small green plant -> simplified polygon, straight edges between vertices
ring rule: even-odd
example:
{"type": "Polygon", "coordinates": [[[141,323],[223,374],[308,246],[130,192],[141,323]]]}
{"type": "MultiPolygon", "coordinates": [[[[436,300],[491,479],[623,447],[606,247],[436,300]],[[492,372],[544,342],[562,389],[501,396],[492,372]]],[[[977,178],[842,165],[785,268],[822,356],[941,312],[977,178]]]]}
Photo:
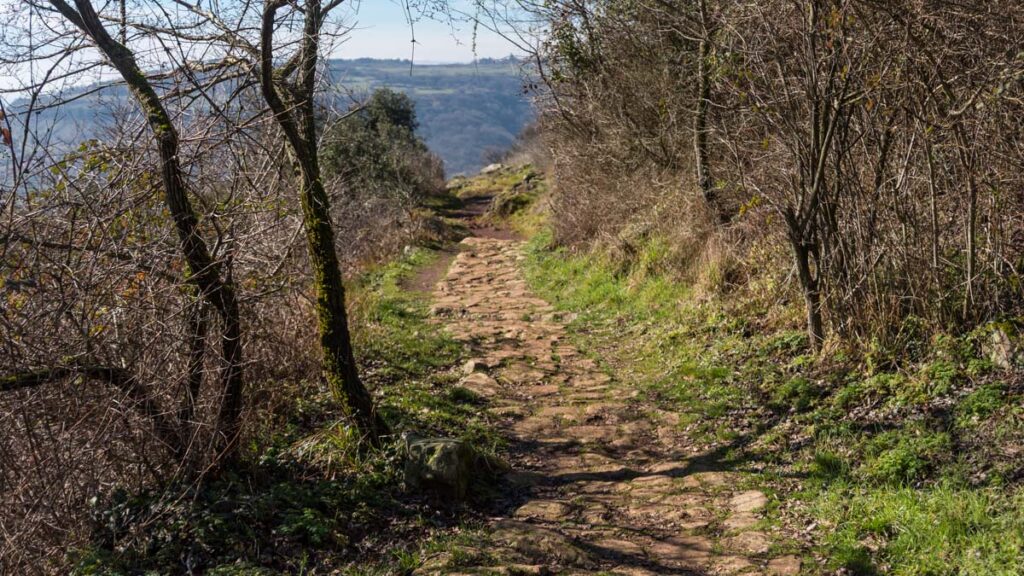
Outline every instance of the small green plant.
{"type": "Polygon", "coordinates": [[[935,467],[950,454],[950,438],[946,432],[930,432],[912,428],[887,432],[870,439],[866,451],[868,460],[863,467],[864,475],[873,482],[901,485],[909,484],[922,480],[927,472],[935,467]]]}
{"type": "Polygon", "coordinates": [[[872,559],[870,551],[863,545],[859,543],[843,543],[832,550],[833,555],[829,563],[839,567],[852,576],[877,576],[879,573],[872,559]]]}
{"type": "Polygon", "coordinates": [[[932,397],[945,395],[949,393],[960,378],[961,374],[959,368],[954,363],[947,361],[936,361],[927,366],[924,372],[930,382],[930,386],[928,392],[932,397]]]}
{"type": "MultiPolygon", "coordinates": [[[[334,537],[335,526],[331,519],[322,511],[312,508],[304,508],[300,510],[289,511],[285,516],[280,524],[276,529],[277,533],[290,537],[301,543],[316,546],[320,546],[326,543],[330,537],[334,537]]],[[[337,539],[344,543],[344,537],[339,535],[337,539]]]]}
{"type": "Polygon", "coordinates": [[[777,408],[790,409],[800,412],[805,411],[820,397],[821,393],[820,389],[814,384],[804,377],[794,377],[789,380],[777,388],[773,395],[773,403],[777,408]]]}
{"type": "Polygon", "coordinates": [[[976,390],[961,400],[956,409],[958,418],[962,420],[983,419],[995,412],[1003,406],[1006,389],[1005,382],[996,382],[984,386],[976,390]]]}
{"type": "Polygon", "coordinates": [[[448,399],[452,402],[458,404],[481,404],[485,399],[475,392],[467,388],[460,386],[454,386],[448,390],[448,399]]]}
{"type": "Polygon", "coordinates": [[[856,381],[845,385],[836,391],[832,397],[832,404],[840,410],[846,411],[864,402],[868,394],[867,387],[860,382],[856,381]]]}
{"type": "Polygon", "coordinates": [[[799,331],[785,331],[774,335],[769,338],[764,347],[766,352],[770,353],[789,352],[794,353],[802,351],[806,349],[808,345],[808,337],[806,333],[799,331]]]}
{"type": "Polygon", "coordinates": [[[823,480],[833,480],[847,476],[850,470],[849,464],[844,458],[833,452],[824,450],[815,452],[811,468],[811,472],[813,476],[823,480]]]}

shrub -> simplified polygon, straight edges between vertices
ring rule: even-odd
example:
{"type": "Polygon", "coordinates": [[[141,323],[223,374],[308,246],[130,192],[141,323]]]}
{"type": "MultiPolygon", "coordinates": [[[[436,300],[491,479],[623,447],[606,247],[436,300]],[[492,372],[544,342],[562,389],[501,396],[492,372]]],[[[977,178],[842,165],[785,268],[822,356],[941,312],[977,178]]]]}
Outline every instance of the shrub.
{"type": "Polygon", "coordinates": [[[1003,406],[1006,389],[1005,383],[997,382],[979,388],[961,400],[956,409],[959,418],[974,418],[981,419],[985,418],[1003,406]]]}

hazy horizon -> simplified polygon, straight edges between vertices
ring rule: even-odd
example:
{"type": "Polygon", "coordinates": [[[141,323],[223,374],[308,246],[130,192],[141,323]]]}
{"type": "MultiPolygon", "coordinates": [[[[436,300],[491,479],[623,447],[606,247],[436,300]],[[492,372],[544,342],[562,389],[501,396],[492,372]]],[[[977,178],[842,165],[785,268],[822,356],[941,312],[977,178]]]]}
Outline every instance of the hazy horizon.
{"type": "MultiPolygon", "coordinates": [[[[357,58],[402,59],[435,63],[469,63],[476,59],[489,58],[502,58],[518,52],[517,48],[500,35],[481,26],[474,29],[470,22],[449,22],[420,17],[411,14],[413,21],[410,25],[410,14],[396,1],[351,4],[346,19],[353,23],[354,28],[345,41],[330,54],[331,58],[353,59],[357,58]],[[416,41],[414,51],[412,41],[413,37],[416,41]]],[[[455,9],[469,11],[472,7],[462,2],[454,2],[455,9]]]]}

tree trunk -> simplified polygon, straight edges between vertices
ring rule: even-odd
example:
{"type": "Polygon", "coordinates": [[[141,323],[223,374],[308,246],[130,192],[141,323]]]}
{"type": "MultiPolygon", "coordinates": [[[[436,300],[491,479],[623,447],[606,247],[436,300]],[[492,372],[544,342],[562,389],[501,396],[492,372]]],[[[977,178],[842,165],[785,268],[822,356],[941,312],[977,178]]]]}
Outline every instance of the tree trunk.
{"type": "Polygon", "coordinates": [[[333,229],[330,220],[329,201],[321,179],[304,173],[302,177],[301,198],[310,262],[314,277],[317,316],[323,360],[323,373],[329,387],[336,396],[342,399],[359,427],[373,444],[377,444],[380,436],[388,431],[386,425],[376,412],[370,394],[360,380],[354,356],[347,319],[344,288],[338,259],[335,250],[333,229]]]}
{"type": "Polygon", "coordinates": [[[968,199],[968,214],[966,232],[966,250],[967,254],[966,269],[966,284],[963,308],[963,316],[965,323],[973,320],[975,315],[974,306],[975,301],[974,282],[976,274],[977,249],[976,245],[977,227],[977,186],[973,172],[973,166],[969,166],[968,199]]]}
{"type": "Polygon", "coordinates": [[[699,44],[698,65],[697,75],[699,84],[694,119],[694,149],[697,183],[707,205],[718,222],[724,223],[729,219],[719,205],[711,173],[708,146],[708,114],[711,92],[710,64],[711,42],[711,32],[709,28],[706,1],[700,0],[699,5],[700,18],[702,30],[699,44]]]}
{"type": "Polygon", "coordinates": [[[286,4],[282,0],[266,1],[261,24],[260,55],[260,84],[265,99],[278,124],[284,133],[286,142],[296,164],[310,262],[314,276],[314,288],[324,377],[335,396],[341,400],[356,424],[372,444],[378,445],[381,435],[388,433],[387,425],[375,411],[371,396],[359,378],[348,325],[343,282],[335,247],[329,200],[324,188],[319,167],[314,104],[315,87],[321,19],[321,3],[317,0],[310,0],[304,5],[302,42],[294,71],[297,77],[293,83],[285,79],[286,73],[279,78],[275,70],[273,38],[276,12],[286,4]]]}
{"type": "Polygon", "coordinates": [[[187,310],[188,324],[189,353],[185,378],[183,387],[184,391],[178,413],[181,441],[181,453],[177,455],[185,462],[188,458],[187,454],[195,429],[195,417],[197,400],[201,391],[206,353],[206,343],[208,328],[207,312],[203,305],[203,301],[196,298],[189,305],[187,310]]]}
{"type": "Polygon", "coordinates": [[[936,180],[934,154],[930,141],[927,145],[928,183],[930,202],[931,248],[931,261],[933,281],[935,288],[936,294],[939,294],[940,281],[939,270],[939,241],[940,235],[938,221],[936,180]]]}
{"type": "Polygon", "coordinates": [[[962,126],[958,122],[955,126],[956,130],[958,158],[962,167],[966,174],[968,188],[967,223],[965,231],[966,268],[965,275],[965,290],[962,311],[963,320],[968,323],[974,316],[974,304],[975,300],[974,285],[976,262],[976,252],[977,202],[978,194],[977,183],[975,175],[975,162],[973,153],[968,154],[968,139],[962,126]]]}
{"type": "Polygon", "coordinates": [[[798,277],[805,300],[808,338],[811,349],[816,352],[820,350],[824,339],[824,331],[821,310],[821,302],[819,284],[811,268],[810,260],[813,252],[811,247],[801,239],[791,236],[790,240],[794,253],[798,277]]]}
{"type": "Polygon", "coordinates": [[[222,352],[225,362],[225,368],[222,373],[223,400],[217,428],[222,435],[222,450],[226,456],[232,453],[237,444],[243,387],[241,329],[238,304],[233,285],[221,279],[220,265],[212,259],[208,248],[198,229],[198,219],[187,195],[182,169],[178,158],[179,142],[169,114],[147,78],[141,71],[133,54],[128,48],[114,40],[106,30],[89,0],[75,0],[77,11],[73,9],[63,0],[50,0],[51,4],[67,19],[89,36],[123,78],[132,95],[142,108],[157,141],[161,165],[161,174],[165,192],[165,202],[173,219],[187,267],[187,280],[195,285],[201,297],[211,304],[222,319],[222,352]]]}

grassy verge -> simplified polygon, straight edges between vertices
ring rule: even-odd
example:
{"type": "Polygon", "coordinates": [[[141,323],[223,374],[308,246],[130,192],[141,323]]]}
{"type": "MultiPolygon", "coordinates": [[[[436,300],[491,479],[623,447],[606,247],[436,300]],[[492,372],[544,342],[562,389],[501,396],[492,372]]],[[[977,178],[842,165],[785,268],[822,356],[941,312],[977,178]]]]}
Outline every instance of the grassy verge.
{"type": "MultiPolygon", "coordinates": [[[[470,535],[476,517],[472,509],[450,509],[437,502],[403,491],[398,440],[378,452],[361,451],[350,427],[340,418],[340,409],[322,387],[313,382],[281,382],[282,393],[294,399],[268,436],[255,438],[242,462],[201,486],[170,485],[161,491],[131,494],[120,490],[96,500],[93,545],[74,553],[78,574],[122,574],[199,572],[222,575],[323,574],[404,574],[440,552],[457,546],[470,535]]],[[[499,442],[481,411],[455,385],[463,348],[430,322],[424,297],[402,291],[399,282],[436,257],[430,250],[413,250],[400,259],[367,273],[349,287],[352,330],[363,377],[377,397],[380,408],[396,431],[467,439],[486,452],[499,442]]]]}
{"type": "Polygon", "coordinates": [[[518,166],[507,166],[487,174],[480,174],[471,178],[461,177],[452,180],[449,186],[450,191],[463,200],[469,200],[482,197],[493,198],[486,213],[481,220],[496,223],[513,230],[525,237],[530,237],[540,232],[544,224],[544,216],[542,204],[538,202],[547,192],[547,184],[545,175],[530,164],[518,166]]]}
{"type": "Polygon", "coordinates": [[[526,273],[534,289],[562,310],[578,314],[570,327],[580,348],[600,359],[623,381],[635,383],[647,405],[681,414],[680,426],[705,444],[721,465],[760,472],[762,480],[788,496],[786,505],[768,519],[792,534],[810,534],[815,544],[808,553],[825,560],[805,562],[805,573],[885,574],[914,575],[1024,574],[1024,413],[1019,371],[999,371],[981,353],[987,330],[958,336],[939,334],[923,338],[920,354],[914,358],[879,362],[880,353],[836,350],[820,357],[809,354],[798,308],[762,303],[747,296],[696,299],[688,287],[656,272],[657,267],[644,264],[662,252],[655,240],[642,249],[632,270],[624,271],[601,256],[551,248],[548,235],[540,234],[531,241],[526,273]]]}
{"type": "Polygon", "coordinates": [[[438,255],[432,251],[417,249],[409,252],[403,258],[366,275],[350,290],[353,336],[358,356],[362,361],[363,376],[379,397],[379,404],[389,422],[399,430],[414,430],[421,434],[462,438],[484,450],[493,451],[501,440],[469,395],[455,384],[461,375],[456,369],[464,358],[463,346],[429,320],[427,295],[406,291],[401,286],[401,281],[414,275],[418,269],[430,265],[438,255]]]}

